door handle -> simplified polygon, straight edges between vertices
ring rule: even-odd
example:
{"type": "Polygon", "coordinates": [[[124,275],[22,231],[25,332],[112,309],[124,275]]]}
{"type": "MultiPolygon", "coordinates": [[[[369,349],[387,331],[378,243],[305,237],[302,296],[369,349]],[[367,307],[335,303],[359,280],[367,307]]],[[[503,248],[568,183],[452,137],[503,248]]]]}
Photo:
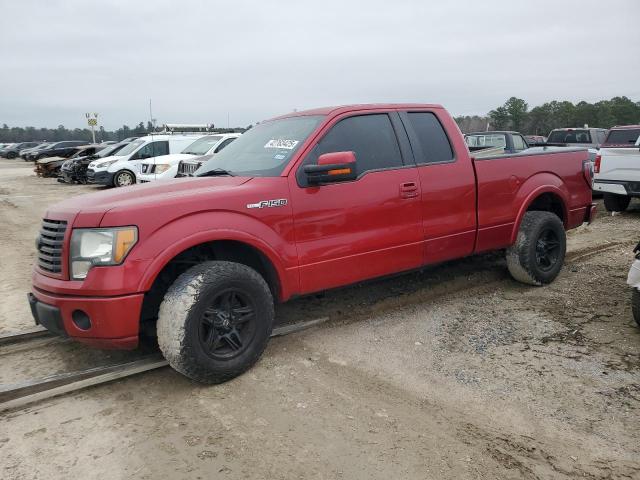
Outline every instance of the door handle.
{"type": "Polygon", "coordinates": [[[401,198],[413,198],[418,196],[418,185],[414,182],[408,182],[400,184],[400,194],[401,198]]]}

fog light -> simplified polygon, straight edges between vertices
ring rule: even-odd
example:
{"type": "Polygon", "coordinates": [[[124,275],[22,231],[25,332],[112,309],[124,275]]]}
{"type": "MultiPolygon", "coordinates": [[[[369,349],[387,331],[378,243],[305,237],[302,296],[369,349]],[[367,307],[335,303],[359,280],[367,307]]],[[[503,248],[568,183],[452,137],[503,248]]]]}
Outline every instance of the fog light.
{"type": "Polygon", "coordinates": [[[91,322],[89,317],[87,313],[81,310],[75,310],[72,314],[72,321],[79,329],[84,330],[89,330],[91,327],[91,322]]]}

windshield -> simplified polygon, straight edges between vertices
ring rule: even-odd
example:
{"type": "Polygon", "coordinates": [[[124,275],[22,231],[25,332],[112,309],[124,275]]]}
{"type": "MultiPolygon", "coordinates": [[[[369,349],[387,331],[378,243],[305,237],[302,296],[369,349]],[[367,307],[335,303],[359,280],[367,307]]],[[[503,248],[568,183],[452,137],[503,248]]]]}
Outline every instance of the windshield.
{"type": "Polygon", "coordinates": [[[506,148],[506,139],[504,134],[482,134],[480,135],[470,135],[466,137],[466,142],[469,147],[479,147],[484,148],[497,147],[506,148]]]}
{"type": "Polygon", "coordinates": [[[591,143],[591,139],[590,132],[587,130],[569,129],[571,130],[558,130],[552,131],[547,140],[548,143],[561,143],[565,144],[578,143],[591,143]]]}
{"type": "Polygon", "coordinates": [[[640,136],[640,129],[623,129],[619,130],[611,130],[604,144],[611,145],[621,145],[634,146],[636,142],[640,136]]]}
{"type": "Polygon", "coordinates": [[[143,140],[137,140],[135,141],[130,143],[121,150],[118,153],[119,156],[123,156],[128,155],[132,153],[139,147],[145,143],[145,141],[143,140]]]}
{"type": "Polygon", "coordinates": [[[206,136],[199,139],[194,142],[186,147],[181,153],[186,154],[200,155],[204,155],[208,153],[223,137],[219,135],[215,135],[211,136],[206,136]]]}
{"type": "Polygon", "coordinates": [[[220,170],[229,172],[234,175],[257,176],[279,176],[292,157],[323,118],[323,116],[298,116],[265,122],[254,127],[249,130],[228,146],[209,160],[196,172],[196,177],[212,170],[220,170]]]}
{"type": "Polygon", "coordinates": [[[99,158],[105,158],[105,157],[114,155],[121,150],[128,144],[124,143],[120,144],[110,145],[96,153],[95,156],[99,158]]]}

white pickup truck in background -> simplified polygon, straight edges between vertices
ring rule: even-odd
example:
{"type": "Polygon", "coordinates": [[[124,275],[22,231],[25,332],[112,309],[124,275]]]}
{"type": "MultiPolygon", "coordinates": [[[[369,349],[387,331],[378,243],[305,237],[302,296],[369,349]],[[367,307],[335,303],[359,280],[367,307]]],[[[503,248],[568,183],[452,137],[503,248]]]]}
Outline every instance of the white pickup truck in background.
{"type": "Polygon", "coordinates": [[[615,127],[611,128],[595,159],[594,170],[594,181],[593,188],[594,192],[603,192],[605,209],[611,212],[618,212],[626,210],[632,197],[640,197],[640,125],[632,125],[633,126],[615,127]]]}
{"type": "Polygon", "coordinates": [[[190,144],[179,153],[167,155],[150,159],[141,163],[138,167],[136,174],[137,183],[145,183],[158,180],[171,180],[177,176],[179,161],[207,155],[212,155],[220,151],[242,134],[238,133],[213,133],[202,137],[190,144]]]}

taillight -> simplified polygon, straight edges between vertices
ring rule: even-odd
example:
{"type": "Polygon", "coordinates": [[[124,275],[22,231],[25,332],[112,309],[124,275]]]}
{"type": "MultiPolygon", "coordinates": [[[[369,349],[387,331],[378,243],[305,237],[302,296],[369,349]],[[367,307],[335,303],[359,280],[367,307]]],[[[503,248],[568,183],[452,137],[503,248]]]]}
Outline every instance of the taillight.
{"type": "MultiPolygon", "coordinates": [[[[583,175],[586,181],[590,188],[593,186],[594,170],[594,169],[590,161],[589,162],[588,160],[583,162],[583,175]]],[[[597,158],[596,156],[596,161],[598,161],[599,155],[597,158]]]]}
{"type": "Polygon", "coordinates": [[[601,157],[601,155],[596,155],[594,165],[594,173],[600,173],[601,157]]]}

